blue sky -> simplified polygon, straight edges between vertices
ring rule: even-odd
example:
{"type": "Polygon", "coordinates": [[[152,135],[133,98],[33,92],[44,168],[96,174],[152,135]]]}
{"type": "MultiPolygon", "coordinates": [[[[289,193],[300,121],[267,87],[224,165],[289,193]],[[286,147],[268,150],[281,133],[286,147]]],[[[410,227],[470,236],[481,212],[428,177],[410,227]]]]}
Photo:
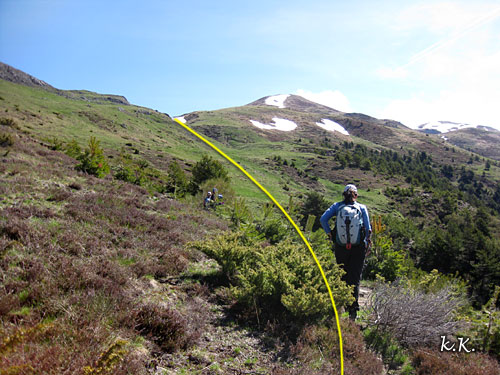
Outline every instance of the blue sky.
{"type": "Polygon", "coordinates": [[[174,116],[197,110],[207,110],[242,105],[267,95],[298,93],[343,111],[364,113],[375,117],[396,119],[411,127],[435,119],[488,125],[500,128],[500,119],[497,108],[500,101],[500,3],[496,1],[313,1],[188,1],[0,0],[0,60],[62,89],[84,89],[104,93],[125,95],[132,103],[156,109],[174,116]]]}

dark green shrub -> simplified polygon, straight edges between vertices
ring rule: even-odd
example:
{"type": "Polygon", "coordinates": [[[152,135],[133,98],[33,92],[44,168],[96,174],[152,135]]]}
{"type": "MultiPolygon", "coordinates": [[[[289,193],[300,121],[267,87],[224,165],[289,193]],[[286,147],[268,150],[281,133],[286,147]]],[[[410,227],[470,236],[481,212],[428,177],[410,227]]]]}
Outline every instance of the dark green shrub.
{"type": "Polygon", "coordinates": [[[135,184],[137,180],[134,171],[129,166],[121,165],[117,166],[119,167],[114,168],[114,175],[113,173],[114,178],[123,181],[135,184]]]}
{"type": "Polygon", "coordinates": [[[320,218],[324,212],[328,209],[331,204],[327,201],[322,194],[313,191],[306,194],[306,198],[299,212],[301,216],[300,224],[304,228],[308,219],[309,215],[314,215],[315,219],[312,230],[315,231],[321,227],[320,218]]]}
{"type": "Polygon", "coordinates": [[[370,327],[362,331],[366,342],[370,348],[381,355],[384,362],[391,370],[397,369],[409,364],[410,360],[404,349],[388,332],[382,331],[372,327],[370,327]]]}
{"type": "Polygon", "coordinates": [[[8,133],[0,133],[0,146],[3,147],[9,147],[13,145],[15,141],[13,135],[8,133]]]}
{"type": "Polygon", "coordinates": [[[81,148],[75,139],[72,140],[72,141],[65,145],[64,152],[69,156],[76,159],[76,158],[80,156],[82,152],[81,148]]]}
{"type": "Polygon", "coordinates": [[[188,181],[185,173],[176,161],[174,161],[169,164],[168,169],[167,181],[166,186],[166,192],[170,193],[174,195],[174,197],[183,197],[187,193],[188,187],[188,181]]]}
{"type": "Polygon", "coordinates": [[[383,278],[388,281],[393,281],[397,278],[407,276],[414,268],[412,260],[402,251],[395,250],[392,239],[386,232],[386,226],[382,224],[380,217],[375,217],[372,223],[372,245],[371,252],[366,259],[365,267],[363,273],[363,278],[374,280],[378,276],[383,278]]]}
{"type": "Polygon", "coordinates": [[[273,216],[264,220],[258,227],[259,232],[263,234],[266,239],[273,245],[285,239],[289,235],[291,231],[290,227],[286,224],[287,220],[282,217],[273,215],[273,216]]]}
{"type": "Polygon", "coordinates": [[[14,128],[19,129],[19,128],[15,120],[11,118],[0,118],[0,125],[2,125],[14,128]]]}
{"type": "Polygon", "coordinates": [[[97,177],[103,177],[109,173],[110,169],[105,157],[104,156],[102,148],[100,147],[100,143],[94,136],[89,139],[88,145],[84,152],[77,156],[77,160],[81,162],[74,168],[76,169],[89,174],[93,175],[97,177]]]}
{"type": "MultiPolygon", "coordinates": [[[[229,281],[232,293],[237,300],[250,311],[262,312],[269,316],[277,317],[284,310],[300,319],[308,319],[331,317],[333,313],[332,305],[319,271],[312,257],[304,245],[295,244],[289,241],[284,241],[273,246],[263,246],[257,238],[248,236],[242,231],[235,233],[223,234],[208,242],[196,243],[195,247],[213,258],[221,265],[222,271],[229,281]]],[[[342,306],[352,302],[351,290],[341,279],[343,272],[335,263],[332,253],[322,251],[317,253],[331,288],[337,306],[342,306]]]]}
{"type": "Polygon", "coordinates": [[[56,137],[52,137],[52,138],[48,140],[49,146],[50,149],[53,150],[57,151],[65,149],[64,148],[64,143],[56,137]]]}
{"type": "Polygon", "coordinates": [[[494,295],[487,304],[485,304],[480,311],[473,310],[465,318],[469,323],[470,328],[466,334],[471,338],[471,345],[476,348],[480,348],[484,352],[490,353],[500,359],[500,310],[496,308],[496,306],[500,293],[500,286],[496,286],[494,295]]]}
{"type": "Polygon", "coordinates": [[[229,178],[227,170],[224,167],[221,162],[218,161],[209,156],[204,155],[201,160],[197,162],[194,166],[192,170],[192,176],[191,180],[189,184],[189,188],[190,192],[194,195],[198,193],[200,185],[204,182],[211,179],[221,179],[228,180],[229,178]]]}

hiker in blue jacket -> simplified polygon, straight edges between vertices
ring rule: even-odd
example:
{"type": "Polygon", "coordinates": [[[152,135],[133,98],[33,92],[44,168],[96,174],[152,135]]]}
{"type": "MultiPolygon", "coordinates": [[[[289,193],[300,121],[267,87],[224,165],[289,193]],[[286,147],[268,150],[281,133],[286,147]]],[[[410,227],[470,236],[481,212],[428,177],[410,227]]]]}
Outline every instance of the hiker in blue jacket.
{"type": "Polygon", "coordinates": [[[353,285],[355,301],[352,305],[348,307],[349,317],[355,321],[359,307],[358,301],[359,293],[359,287],[365,256],[371,244],[371,228],[367,207],[356,202],[358,195],[357,189],[355,185],[349,184],[345,186],[343,194],[345,200],[335,203],[325,211],[320,220],[322,226],[330,240],[334,242],[334,251],[337,262],[346,272],[342,279],[349,285],[353,285]],[[336,217],[335,230],[332,231],[329,225],[329,220],[334,216],[336,217]]]}
{"type": "Polygon", "coordinates": [[[210,192],[207,192],[207,196],[204,198],[203,205],[205,209],[208,209],[210,207],[212,200],[212,192],[208,191],[210,192]]]}

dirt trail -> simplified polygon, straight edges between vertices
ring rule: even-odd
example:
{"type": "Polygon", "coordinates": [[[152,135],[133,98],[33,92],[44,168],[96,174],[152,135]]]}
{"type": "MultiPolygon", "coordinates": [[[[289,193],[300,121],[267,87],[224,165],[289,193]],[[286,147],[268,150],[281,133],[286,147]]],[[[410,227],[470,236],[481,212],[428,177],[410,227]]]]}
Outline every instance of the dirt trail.
{"type": "Polygon", "coordinates": [[[360,286],[359,291],[359,297],[358,302],[360,306],[360,308],[366,308],[372,293],[372,288],[364,286],[360,286]]]}
{"type": "MultiPolygon", "coordinates": [[[[283,345],[278,343],[265,334],[262,330],[254,330],[248,327],[243,327],[232,318],[228,306],[223,304],[212,294],[213,291],[196,297],[199,303],[204,305],[204,312],[205,326],[195,346],[185,350],[177,351],[171,354],[165,353],[158,357],[151,374],[158,375],[179,375],[196,374],[200,375],[219,374],[262,374],[285,373],[287,369],[293,368],[297,363],[288,362],[280,354],[283,349],[283,345]]],[[[186,284],[178,280],[168,286],[164,284],[169,294],[173,292],[178,295],[186,293],[186,284]]],[[[365,308],[372,292],[370,287],[361,286],[359,293],[359,303],[361,308],[365,308]]]]}

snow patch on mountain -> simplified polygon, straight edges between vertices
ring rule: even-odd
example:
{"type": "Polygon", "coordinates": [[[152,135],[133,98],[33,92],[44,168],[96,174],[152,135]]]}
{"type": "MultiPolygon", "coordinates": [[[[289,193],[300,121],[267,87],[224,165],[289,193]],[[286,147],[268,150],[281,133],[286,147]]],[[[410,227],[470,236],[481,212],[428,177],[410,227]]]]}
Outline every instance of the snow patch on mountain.
{"type": "Polygon", "coordinates": [[[328,131],[337,132],[339,132],[345,135],[349,135],[348,131],[341,125],[331,120],[327,119],[323,119],[322,118],[321,123],[317,122],[316,123],[318,126],[328,131]]]}
{"type": "Polygon", "coordinates": [[[473,125],[465,123],[459,123],[447,121],[433,121],[418,126],[417,129],[424,132],[429,133],[446,133],[452,131],[468,128],[476,128],[480,125],[473,125]]]}
{"type": "Polygon", "coordinates": [[[265,99],[265,103],[266,105],[275,106],[279,108],[285,108],[284,101],[291,95],[287,94],[280,94],[282,95],[277,95],[268,97],[265,99]]]}
{"type": "Polygon", "coordinates": [[[176,119],[185,124],[186,124],[186,121],[184,116],[180,116],[178,117],[174,117],[174,119],[176,119]]]}
{"type": "Polygon", "coordinates": [[[297,126],[297,124],[292,121],[275,117],[275,118],[272,119],[274,123],[268,124],[263,124],[257,121],[251,120],[250,121],[253,125],[261,129],[270,130],[290,131],[294,130],[297,126]]]}

